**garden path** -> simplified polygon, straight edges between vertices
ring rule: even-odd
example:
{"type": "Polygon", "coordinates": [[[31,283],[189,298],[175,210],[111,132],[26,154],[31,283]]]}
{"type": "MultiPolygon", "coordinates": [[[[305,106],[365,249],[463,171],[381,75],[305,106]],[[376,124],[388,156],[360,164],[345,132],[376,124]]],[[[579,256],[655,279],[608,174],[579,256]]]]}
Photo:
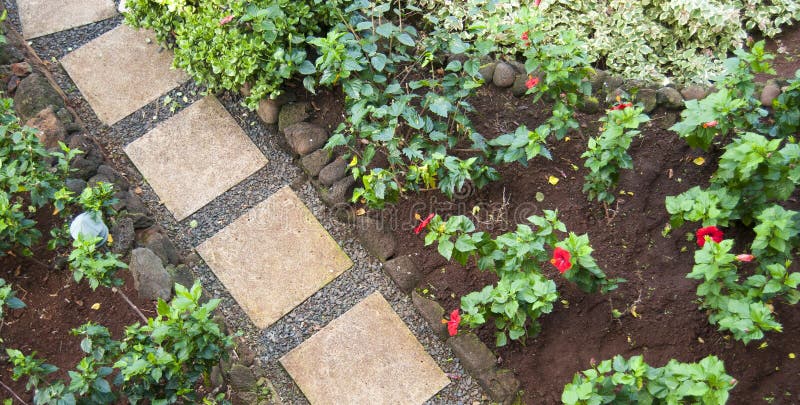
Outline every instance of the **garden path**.
{"type": "MultiPolygon", "coordinates": [[[[288,184],[263,184],[267,198],[194,247],[258,330],[262,330],[280,322],[300,322],[285,315],[358,263],[354,263],[288,184]]],[[[372,293],[278,359],[311,403],[424,403],[452,382],[379,290],[372,293]]],[[[215,96],[205,96],[124,146],[124,151],[177,222],[183,221],[252,175],[268,166],[268,160],[215,96]]],[[[149,120],[150,116],[138,111],[188,80],[188,75],[171,68],[172,53],[159,47],[152,34],[119,25],[59,59],[61,64],[101,122],[112,127],[123,119],[149,120]]],[[[55,2],[42,0],[17,0],[24,37],[35,38],[115,16],[113,0],[69,0],[61,2],[57,13],[52,9],[55,2]]],[[[336,288],[349,289],[350,285],[340,284],[336,288]]]]}

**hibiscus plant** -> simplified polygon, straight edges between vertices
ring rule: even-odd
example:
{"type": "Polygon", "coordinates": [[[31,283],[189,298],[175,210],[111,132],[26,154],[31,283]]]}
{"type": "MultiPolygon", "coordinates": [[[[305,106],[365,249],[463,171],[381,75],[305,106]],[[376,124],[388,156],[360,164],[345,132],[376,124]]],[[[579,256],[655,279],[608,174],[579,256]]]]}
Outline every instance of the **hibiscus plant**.
{"type": "Polygon", "coordinates": [[[645,363],[642,356],[634,356],[628,359],[619,355],[595,365],[592,361],[592,368],[576,373],[571,383],[565,386],[561,398],[563,403],[568,405],[587,404],[620,404],[624,403],[651,404],[681,404],[685,403],[700,404],[723,404],[727,402],[730,391],[738,381],[726,373],[724,363],[715,356],[709,356],[695,363],[682,363],[672,358],[664,367],[653,367],[645,363]]]}
{"type": "Polygon", "coordinates": [[[498,275],[499,282],[462,297],[461,308],[464,312],[463,320],[471,329],[483,325],[491,316],[497,328],[496,342],[499,347],[507,344],[508,339],[519,340],[539,332],[538,317],[552,311],[552,304],[558,298],[555,283],[543,275],[543,263],[549,262],[566,278],[588,293],[612,291],[622,279],[608,279],[592,257],[588,236],[568,233],[564,224],[558,220],[556,211],[545,210],[542,216],[533,215],[527,219],[530,224],[519,224],[514,232],[505,233],[494,238],[486,232],[476,232],[474,223],[467,217],[462,215],[449,217],[446,221],[438,215],[426,217],[414,231],[428,230],[425,239],[426,246],[436,243],[439,253],[448,260],[452,259],[464,265],[474,258],[479,269],[483,271],[491,271],[498,275]],[[559,233],[567,235],[559,241],[559,233]]]}

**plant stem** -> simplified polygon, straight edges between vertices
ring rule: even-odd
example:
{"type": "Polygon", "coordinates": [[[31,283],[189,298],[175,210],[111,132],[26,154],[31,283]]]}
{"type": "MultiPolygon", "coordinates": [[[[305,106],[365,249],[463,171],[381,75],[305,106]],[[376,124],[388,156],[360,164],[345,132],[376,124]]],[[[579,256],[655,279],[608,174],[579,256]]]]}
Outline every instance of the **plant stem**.
{"type": "Polygon", "coordinates": [[[127,296],[124,292],[114,287],[111,291],[118,293],[123,299],[139,316],[143,321],[143,322],[147,323],[147,318],[140,310],[127,296]]]}
{"type": "Polygon", "coordinates": [[[16,400],[17,400],[24,405],[28,405],[25,401],[20,398],[12,389],[1,381],[0,380],[0,385],[13,395],[16,400]]]}

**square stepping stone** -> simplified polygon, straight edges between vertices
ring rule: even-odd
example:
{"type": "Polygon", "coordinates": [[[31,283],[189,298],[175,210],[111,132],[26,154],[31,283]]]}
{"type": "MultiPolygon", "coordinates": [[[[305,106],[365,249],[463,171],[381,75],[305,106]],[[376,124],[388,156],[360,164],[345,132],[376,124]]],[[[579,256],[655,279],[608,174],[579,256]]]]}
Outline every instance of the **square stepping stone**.
{"type": "Polygon", "coordinates": [[[173,53],[159,46],[152,31],[146,30],[137,31],[125,25],[120,25],[64,57],[61,61],[62,65],[93,109],[97,116],[104,124],[112,125],[143,107],[187,80],[188,76],[182,71],[171,68],[173,53]]]}
{"type": "Polygon", "coordinates": [[[352,262],[293,191],[287,185],[197,247],[197,251],[258,328],[265,328],[279,319],[346,270],[352,267],[352,262]]]}
{"type": "Polygon", "coordinates": [[[96,22],[110,18],[116,15],[116,8],[113,0],[17,0],[18,10],[23,32],[23,36],[27,39],[34,38],[96,22]]]}
{"type": "Polygon", "coordinates": [[[311,404],[422,404],[450,383],[447,377],[380,293],[375,292],[280,359],[281,363],[303,392],[311,404]]]}
{"type": "Polygon", "coordinates": [[[209,96],[199,101],[160,124],[143,136],[126,146],[124,150],[166,206],[174,215],[179,222],[267,164],[267,160],[216,98],[209,96]]]}

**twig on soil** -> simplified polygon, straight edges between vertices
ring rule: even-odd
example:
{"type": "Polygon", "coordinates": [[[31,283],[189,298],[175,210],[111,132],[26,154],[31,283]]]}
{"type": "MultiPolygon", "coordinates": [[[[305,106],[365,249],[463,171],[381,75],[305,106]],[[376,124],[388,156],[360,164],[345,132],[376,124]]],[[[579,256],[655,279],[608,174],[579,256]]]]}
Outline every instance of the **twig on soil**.
{"type": "Polygon", "coordinates": [[[51,269],[51,266],[31,256],[19,255],[13,251],[9,251],[8,254],[14,257],[20,257],[27,260],[31,261],[47,269],[51,269]]]}
{"type": "Polygon", "coordinates": [[[18,401],[24,405],[28,405],[25,401],[20,398],[12,389],[1,381],[0,380],[0,385],[14,396],[18,401]]]}
{"type": "Polygon", "coordinates": [[[147,323],[147,318],[141,311],[127,296],[124,292],[120,290],[113,286],[112,291],[113,292],[118,293],[123,299],[139,316],[143,321],[143,322],[147,323]]]}

